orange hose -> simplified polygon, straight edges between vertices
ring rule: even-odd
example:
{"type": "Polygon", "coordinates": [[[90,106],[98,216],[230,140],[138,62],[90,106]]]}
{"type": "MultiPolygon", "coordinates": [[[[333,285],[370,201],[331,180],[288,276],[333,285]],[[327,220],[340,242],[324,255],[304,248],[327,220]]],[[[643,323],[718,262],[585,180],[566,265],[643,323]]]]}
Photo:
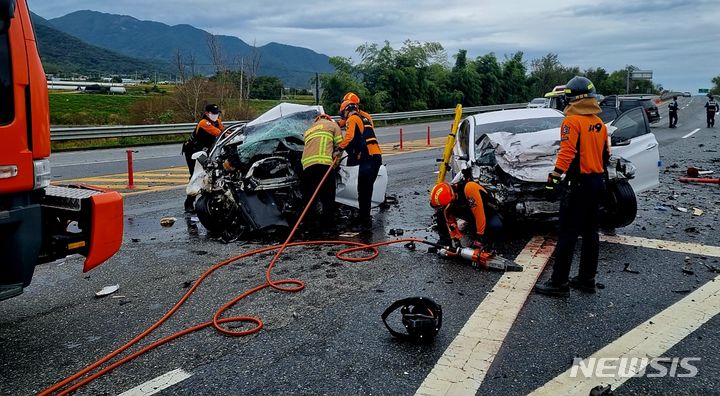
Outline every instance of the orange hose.
{"type": "Polygon", "coordinates": [[[379,254],[378,247],[399,243],[415,242],[424,243],[421,239],[407,238],[368,244],[351,241],[331,240],[290,242],[301,222],[314,201],[320,188],[334,167],[334,162],[323,178],[286,239],[282,244],[252,250],[227,259],[216,264],[206,270],[171,309],[156,322],[129,341],[112,352],[68,377],[58,382],[38,394],[43,396],[53,394],[66,395],[72,392],[132,360],[156,348],[184,335],[209,327],[214,327],[218,332],[230,336],[245,336],[253,334],[261,330],[264,324],[259,318],[248,316],[238,316],[221,318],[222,314],[244,298],[268,287],[285,292],[298,292],[304,289],[305,283],[298,279],[289,279],[273,280],[271,275],[276,262],[287,247],[315,245],[340,245],[349,246],[335,253],[338,259],[350,262],[361,262],[375,259],[379,254]],[[267,252],[277,250],[266,271],[266,279],[265,283],[252,287],[221,306],[214,314],[211,321],[197,324],[165,337],[90,374],[93,371],[136,344],[155,330],[176,313],[207,277],[220,268],[239,260],[258,254],[267,252]],[[255,323],[255,327],[247,330],[233,331],[221,325],[233,322],[255,323]],[[369,249],[370,255],[353,257],[347,255],[351,253],[369,249]]]}

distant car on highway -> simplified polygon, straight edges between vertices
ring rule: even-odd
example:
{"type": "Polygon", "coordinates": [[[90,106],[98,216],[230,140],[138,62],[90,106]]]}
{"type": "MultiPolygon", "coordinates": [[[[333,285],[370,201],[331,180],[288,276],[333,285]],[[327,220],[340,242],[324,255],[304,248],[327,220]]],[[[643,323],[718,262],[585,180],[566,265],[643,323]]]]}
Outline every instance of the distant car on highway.
{"type": "Polygon", "coordinates": [[[690,92],[683,92],[682,96],[685,97],[690,97],[692,96],[690,92]]]}
{"type": "MultiPolygon", "coordinates": [[[[544,220],[556,218],[559,211],[559,203],[548,198],[545,186],[548,173],[553,170],[555,158],[559,149],[559,129],[564,117],[562,113],[554,109],[519,109],[491,112],[473,115],[464,119],[460,125],[450,164],[453,175],[468,174],[492,193],[494,201],[488,204],[497,207],[504,216],[517,219],[544,220]]],[[[646,114],[642,108],[634,108],[622,114],[608,125],[611,141],[612,158],[609,168],[609,197],[604,210],[604,226],[609,228],[627,226],[634,220],[637,208],[636,193],[659,185],[658,161],[659,157],[658,144],[650,129],[646,114]]]]}
{"type": "Polygon", "coordinates": [[[535,98],[530,101],[527,106],[527,108],[544,108],[548,107],[549,103],[549,99],[540,97],[541,98],[535,98]]]}
{"type": "Polygon", "coordinates": [[[637,96],[628,96],[610,95],[605,97],[600,103],[600,105],[603,110],[601,117],[603,121],[607,123],[626,111],[633,108],[640,107],[644,110],[647,117],[650,123],[657,123],[661,118],[653,97],[637,96]],[[616,111],[612,111],[613,107],[616,111]]]}

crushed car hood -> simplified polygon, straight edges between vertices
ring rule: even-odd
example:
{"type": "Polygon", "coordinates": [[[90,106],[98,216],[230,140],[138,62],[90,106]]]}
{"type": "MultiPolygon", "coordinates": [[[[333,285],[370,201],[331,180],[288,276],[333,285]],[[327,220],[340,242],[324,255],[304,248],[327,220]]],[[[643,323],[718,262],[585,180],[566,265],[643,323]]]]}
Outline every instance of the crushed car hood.
{"type": "Polygon", "coordinates": [[[559,133],[557,129],[551,129],[537,132],[521,134],[514,134],[506,132],[497,132],[481,136],[480,142],[476,147],[476,164],[483,166],[491,166],[498,165],[503,171],[520,180],[531,182],[544,182],[547,178],[548,173],[553,170],[555,158],[559,148],[559,133]]]}
{"type": "MultiPolygon", "coordinates": [[[[479,138],[480,143],[476,146],[476,164],[482,166],[498,166],[506,173],[520,180],[530,182],[545,182],[549,173],[553,170],[556,157],[559,150],[559,129],[549,129],[532,133],[516,134],[505,132],[499,132],[483,135],[479,138]]],[[[617,128],[609,126],[608,130],[609,134],[617,128]]]]}

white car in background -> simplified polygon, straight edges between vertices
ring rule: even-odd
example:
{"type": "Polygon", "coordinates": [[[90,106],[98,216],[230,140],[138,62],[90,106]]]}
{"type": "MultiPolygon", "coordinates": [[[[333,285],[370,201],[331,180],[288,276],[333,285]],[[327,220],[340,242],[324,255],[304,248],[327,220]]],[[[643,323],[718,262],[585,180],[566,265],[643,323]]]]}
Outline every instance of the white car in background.
{"type": "MultiPolygon", "coordinates": [[[[518,109],[477,114],[467,117],[460,124],[450,166],[454,175],[469,174],[491,192],[496,202],[492,203],[505,216],[523,219],[544,219],[555,218],[559,211],[559,201],[549,198],[545,186],[547,175],[554,169],[554,163],[559,147],[559,129],[564,117],[562,113],[553,109],[518,109]]],[[[647,118],[641,108],[635,108],[624,113],[608,125],[611,143],[611,160],[608,169],[609,179],[608,198],[605,204],[604,226],[610,228],[626,226],[634,220],[637,208],[635,194],[657,186],[659,182],[659,153],[656,138],[651,132],[647,118]]]]}
{"type": "Polygon", "coordinates": [[[549,102],[551,101],[547,98],[534,98],[528,103],[527,108],[545,108],[549,107],[549,102]]]}

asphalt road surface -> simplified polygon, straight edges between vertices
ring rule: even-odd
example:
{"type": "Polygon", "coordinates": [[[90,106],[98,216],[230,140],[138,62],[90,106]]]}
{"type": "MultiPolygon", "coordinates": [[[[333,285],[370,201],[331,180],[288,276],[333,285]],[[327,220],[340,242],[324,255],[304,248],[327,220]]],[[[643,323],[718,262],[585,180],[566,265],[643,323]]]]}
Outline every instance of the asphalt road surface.
{"type": "MultiPolygon", "coordinates": [[[[242,301],[227,314],[261,317],[266,327],[249,337],[228,337],[210,328],[179,338],[115,370],[80,389],[79,394],[120,394],[132,389],[137,394],[301,394],[355,395],[463,394],[522,395],[540,389],[537,394],[572,394],[567,386],[610,384],[612,379],[579,377],[564,382],[563,375],[577,357],[620,357],[629,350],[650,357],[691,358],[698,374],[690,378],[638,376],[613,383],[616,395],[661,394],[695,395],[720,394],[720,318],[720,277],[710,269],[720,267],[719,198],[717,185],[680,184],[677,179],[691,165],[720,172],[720,129],[704,129],[703,97],[681,98],[678,129],[668,129],[666,107],[660,123],[652,128],[661,145],[661,186],[638,197],[638,219],[602,243],[598,279],[605,287],[593,296],[574,292],[566,300],[527,293],[525,285],[534,283],[533,272],[553,266],[544,249],[533,250],[531,239],[552,247],[553,227],[529,225],[516,229],[498,249],[506,257],[527,263],[525,272],[509,274],[482,271],[428,254],[423,246],[412,252],[400,245],[382,248],[379,258],[366,263],[348,263],[334,258],[335,247],[292,248],[277,264],[275,279],[296,277],[306,281],[306,290],[293,294],[264,290],[242,301]],[[392,301],[409,296],[428,296],[443,306],[443,326],[433,343],[419,345],[392,339],[379,316],[392,301]],[[693,207],[703,211],[694,216],[693,207]]],[[[33,395],[109,353],[151,325],[175,304],[200,274],[218,261],[269,243],[260,241],[224,243],[214,240],[182,214],[183,191],[173,190],[125,197],[125,239],[120,253],[90,273],[81,274],[82,259],[75,257],[38,267],[33,282],[22,296],[0,303],[0,394],[33,395]],[[121,288],[110,297],[94,298],[95,291],[118,283],[121,288]],[[175,225],[165,229],[158,224],[162,216],[177,216],[175,225]]],[[[372,241],[386,240],[389,229],[403,228],[407,237],[432,238],[427,192],[435,180],[437,149],[388,157],[386,162],[390,176],[389,193],[397,196],[400,204],[375,214],[372,241]]],[[[218,307],[247,289],[264,282],[264,271],[270,257],[266,254],[230,264],[210,276],[171,319],[140,343],[141,347],[189,326],[210,320],[218,307]]],[[[106,152],[55,154],[52,168],[65,178],[122,171],[106,152]]],[[[146,169],[179,165],[176,146],[164,146],[138,162],[146,169]]]]}

